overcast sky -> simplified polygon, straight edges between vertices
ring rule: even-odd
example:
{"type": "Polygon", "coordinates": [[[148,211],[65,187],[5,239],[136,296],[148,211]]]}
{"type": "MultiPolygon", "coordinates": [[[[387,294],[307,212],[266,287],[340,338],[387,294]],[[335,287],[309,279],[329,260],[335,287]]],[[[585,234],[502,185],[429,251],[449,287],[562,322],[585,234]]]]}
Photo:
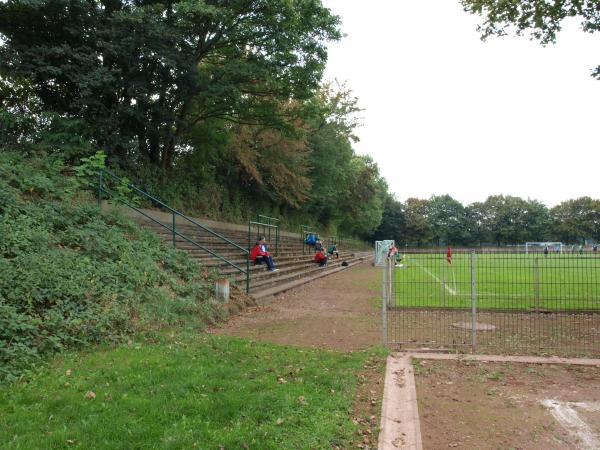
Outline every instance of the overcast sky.
{"type": "Polygon", "coordinates": [[[600,198],[600,83],[590,76],[591,69],[600,64],[600,34],[590,35],[579,30],[577,21],[569,22],[559,35],[557,44],[545,48],[525,37],[490,38],[482,43],[475,27],[480,19],[463,12],[458,0],[409,1],[405,0],[323,0],[324,4],[342,17],[342,31],[348,35],[341,42],[330,45],[327,78],[346,81],[365,110],[362,115],[364,124],[357,132],[361,140],[355,147],[358,153],[372,155],[399,201],[411,197],[427,198],[434,194],[449,194],[464,204],[484,200],[488,195],[501,194],[537,199],[550,207],[566,199],[587,195],[600,198]]]}

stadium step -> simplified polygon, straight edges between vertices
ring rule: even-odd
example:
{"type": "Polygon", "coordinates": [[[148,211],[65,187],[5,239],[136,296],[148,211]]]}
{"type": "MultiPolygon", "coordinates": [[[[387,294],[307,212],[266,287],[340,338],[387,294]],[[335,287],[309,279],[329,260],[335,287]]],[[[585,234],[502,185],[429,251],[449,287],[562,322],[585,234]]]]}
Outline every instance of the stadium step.
{"type": "MultiPolygon", "coordinates": [[[[278,271],[268,272],[265,265],[250,265],[250,295],[263,301],[277,294],[330,274],[335,273],[360,263],[372,257],[372,253],[349,248],[340,250],[340,258],[331,258],[327,266],[320,267],[312,261],[313,253],[304,248],[299,234],[280,232],[279,251],[274,259],[278,271]],[[346,266],[341,265],[346,262],[346,266]]],[[[244,270],[246,266],[246,255],[237,247],[208,232],[193,224],[176,224],[177,231],[244,270]]],[[[245,287],[246,275],[235,268],[193,244],[181,236],[176,236],[175,241],[176,248],[185,251],[204,267],[220,270],[220,274],[241,287],[245,287]]],[[[243,249],[248,248],[248,231],[239,225],[220,222],[210,222],[210,229],[243,249]]],[[[139,216],[131,215],[140,225],[157,233],[160,238],[170,243],[173,239],[173,234],[166,228],[152,221],[139,216]]],[[[149,210],[143,210],[147,214],[152,215],[155,219],[170,228],[171,224],[161,212],[149,210]]],[[[204,221],[200,219],[193,219],[203,225],[204,221]]],[[[270,248],[274,248],[275,242],[269,242],[270,248]]]]}

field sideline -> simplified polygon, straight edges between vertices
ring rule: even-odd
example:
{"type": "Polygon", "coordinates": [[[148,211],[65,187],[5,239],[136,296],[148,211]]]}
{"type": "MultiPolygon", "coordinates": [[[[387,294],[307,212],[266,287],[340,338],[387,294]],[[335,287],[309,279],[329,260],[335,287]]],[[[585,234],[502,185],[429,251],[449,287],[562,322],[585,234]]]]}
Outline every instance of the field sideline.
{"type": "MultiPolygon", "coordinates": [[[[600,255],[592,254],[575,255],[569,254],[551,254],[546,256],[541,254],[505,253],[480,253],[475,255],[475,289],[478,308],[531,310],[535,309],[544,310],[600,310],[600,255]]],[[[401,253],[402,259],[394,269],[394,306],[405,307],[432,307],[471,308],[471,253],[454,253],[451,264],[447,263],[445,253],[401,253]]]]}

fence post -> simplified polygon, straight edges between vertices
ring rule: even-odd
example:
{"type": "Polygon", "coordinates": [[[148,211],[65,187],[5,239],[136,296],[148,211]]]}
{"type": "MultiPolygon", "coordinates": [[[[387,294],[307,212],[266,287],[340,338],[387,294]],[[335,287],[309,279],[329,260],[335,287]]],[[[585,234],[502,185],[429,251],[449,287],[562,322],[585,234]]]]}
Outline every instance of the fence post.
{"type": "Polygon", "coordinates": [[[388,292],[388,285],[387,287],[388,274],[389,258],[388,258],[383,268],[382,275],[383,273],[382,280],[382,341],[384,346],[387,345],[387,314],[388,292]]]}
{"type": "Polygon", "coordinates": [[[446,266],[445,262],[442,261],[442,302],[441,306],[445,306],[446,304],[445,297],[446,283],[445,276],[446,272],[445,267],[446,266]]]}
{"type": "Polygon", "coordinates": [[[472,316],[471,320],[472,330],[472,352],[475,353],[476,351],[476,341],[477,337],[476,333],[477,321],[476,293],[475,263],[475,253],[473,250],[471,253],[471,288],[472,316]]]}
{"type": "Polygon", "coordinates": [[[172,235],[173,247],[176,248],[176,217],[175,212],[172,212],[172,235]]]}
{"type": "Polygon", "coordinates": [[[534,259],[534,278],[535,300],[535,313],[539,312],[539,264],[538,259],[536,256],[534,259]]]}
{"type": "Polygon", "coordinates": [[[101,169],[99,172],[99,181],[97,198],[98,200],[98,205],[102,204],[101,203],[101,197],[103,186],[103,172],[101,169]]]}
{"type": "Polygon", "coordinates": [[[249,294],[250,284],[250,262],[251,240],[251,221],[249,221],[248,224],[248,252],[246,260],[246,293],[249,294]]]}
{"type": "Polygon", "coordinates": [[[250,256],[248,253],[246,261],[246,293],[249,294],[250,284],[250,256]]]}
{"type": "Polygon", "coordinates": [[[276,232],[276,240],[275,247],[276,251],[275,252],[276,256],[279,256],[279,249],[280,233],[280,229],[279,225],[277,225],[276,232]]]}

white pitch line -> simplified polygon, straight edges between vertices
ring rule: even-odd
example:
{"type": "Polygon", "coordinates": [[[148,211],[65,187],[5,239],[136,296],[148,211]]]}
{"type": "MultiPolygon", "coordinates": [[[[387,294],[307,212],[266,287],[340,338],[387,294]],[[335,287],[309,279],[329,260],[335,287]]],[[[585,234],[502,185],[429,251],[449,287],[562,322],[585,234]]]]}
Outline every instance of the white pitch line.
{"type": "Polygon", "coordinates": [[[417,265],[430,276],[444,286],[445,289],[452,295],[457,295],[457,291],[455,289],[449,288],[447,284],[442,282],[440,279],[427,269],[421,265],[417,262],[416,263],[417,265]]]}
{"type": "Polygon", "coordinates": [[[600,412],[600,402],[570,402],[569,404],[573,406],[593,412],[600,412]]]}
{"type": "Polygon", "coordinates": [[[564,428],[581,440],[582,449],[591,450],[600,448],[600,440],[587,423],[583,421],[573,407],[577,403],[567,402],[562,402],[550,399],[541,400],[541,404],[548,408],[554,417],[564,428]]]}

